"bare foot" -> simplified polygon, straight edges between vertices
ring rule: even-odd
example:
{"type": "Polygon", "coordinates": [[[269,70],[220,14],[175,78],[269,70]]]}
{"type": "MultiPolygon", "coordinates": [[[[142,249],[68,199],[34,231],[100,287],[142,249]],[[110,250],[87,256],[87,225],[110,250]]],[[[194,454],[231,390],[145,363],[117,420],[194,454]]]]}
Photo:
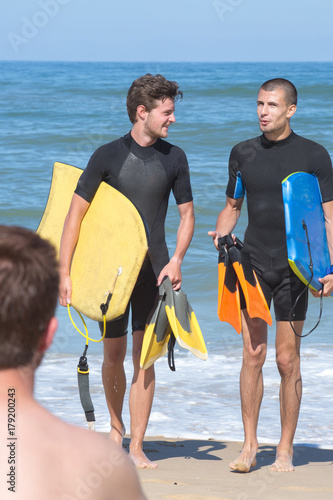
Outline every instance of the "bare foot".
{"type": "Polygon", "coordinates": [[[276,459],[270,470],[276,472],[286,472],[293,471],[296,469],[295,468],[292,462],[292,455],[287,452],[277,452],[276,459]]]}
{"type": "Polygon", "coordinates": [[[131,450],[129,454],[130,457],[137,469],[144,469],[146,468],[149,469],[154,469],[158,467],[157,463],[150,461],[143,451],[142,449],[138,449],[134,451],[131,450]]]}
{"type": "Polygon", "coordinates": [[[251,452],[247,452],[243,450],[237,459],[233,462],[229,464],[230,469],[234,471],[245,472],[249,472],[251,468],[255,466],[257,462],[256,461],[256,450],[251,452]]]}
{"type": "Polygon", "coordinates": [[[117,445],[122,446],[123,439],[126,433],[126,430],[124,426],[120,429],[113,426],[111,426],[111,430],[109,434],[109,439],[110,439],[117,444],[117,445]]]}

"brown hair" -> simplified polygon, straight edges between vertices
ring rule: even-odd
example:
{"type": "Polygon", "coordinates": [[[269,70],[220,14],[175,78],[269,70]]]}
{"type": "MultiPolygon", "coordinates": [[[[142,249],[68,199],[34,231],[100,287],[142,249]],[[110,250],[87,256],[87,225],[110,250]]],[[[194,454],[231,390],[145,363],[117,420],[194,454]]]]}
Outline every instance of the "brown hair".
{"type": "Polygon", "coordinates": [[[273,91],[278,88],[281,88],[284,92],[286,103],[291,106],[292,104],[297,105],[297,91],[295,86],[288,80],[281,78],[275,78],[277,79],[272,79],[265,82],[261,87],[264,91],[273,91]]]}
{"type": "Polygon", "coordinates": [[[156,107],[156,100],[161,100],[163,101],[168,98],[175,100],[182,99],[183,95],[182,91],[180,91],[177,82],[173,81],[168,81],[166,78],[159,74],[154,76],[149,73],[135,80],[132,84],[127,95],[127,109],[129,118],[131,123],[135,123],[137,119],[136,116],[138,105],[144,105],[148,112],[156,107]]]}
{"type": "Polygon", "coordinates": [[[47,242],[31,231],[20,227],[0,225],[0,369],[14,368],[26,365],[31,361],[41,338],[56,308],[59,282],[58,267],[55,249],[47,242]]]}

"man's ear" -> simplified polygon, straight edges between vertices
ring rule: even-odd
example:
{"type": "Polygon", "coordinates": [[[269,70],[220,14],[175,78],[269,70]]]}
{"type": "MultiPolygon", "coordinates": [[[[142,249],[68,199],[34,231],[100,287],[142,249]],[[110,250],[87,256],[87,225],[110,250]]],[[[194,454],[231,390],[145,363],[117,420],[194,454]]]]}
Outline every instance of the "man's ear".
{"type": "Polygon", "coordinates": [[[297,108],[295,104],[293,104],[289,106],[288,111],[287,117],[290,118],[295,114],[297,108]]]}
{"type": "Polygon", "coordinates": [[[138,119],[143,120],[145,120],[147,113],[146,107],[143,105],[139,105],[137,108],[137,115],[138,119]]]}
{"type": "Polygon", "coordinates": [[[38,350],[41,354],[48,350],[51,345],[56,331],[58,326],[58,321],[56,317],[52,317],[49,322],[41,338],[39,343],[38,350]]]}

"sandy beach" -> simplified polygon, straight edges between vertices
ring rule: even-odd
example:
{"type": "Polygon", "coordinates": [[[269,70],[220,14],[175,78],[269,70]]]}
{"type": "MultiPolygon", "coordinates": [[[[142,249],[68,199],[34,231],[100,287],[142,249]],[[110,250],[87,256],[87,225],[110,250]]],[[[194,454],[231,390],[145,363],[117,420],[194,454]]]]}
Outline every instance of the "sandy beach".
{"type": "MultiPolygon", "coordinates": [[[[254,499],[285,500],[299,500],[317,499],[324,500],[333,498],[333,450],[322,449],[300,445],[295,446],[294,453],[294,463],[296,467],[294,472],[279,473],[269,471],[275,457],[275,447],[271,445],[261,445],[257,457],[257,465],[247,474],[232,472],[229,468],[228,464],[236,458],[242,447],[242,443],[232,442],[220,442],[213,440],[193,440],[169,439],[162,437],[153,437],[145,439],[144,450],[148,457],[158,463],[158,469],[138,471],[144,492],[149,500],[250,500],[254,499]]],[[[125,439],[124,446],[128,445],[129,440],[125,439]]]]}

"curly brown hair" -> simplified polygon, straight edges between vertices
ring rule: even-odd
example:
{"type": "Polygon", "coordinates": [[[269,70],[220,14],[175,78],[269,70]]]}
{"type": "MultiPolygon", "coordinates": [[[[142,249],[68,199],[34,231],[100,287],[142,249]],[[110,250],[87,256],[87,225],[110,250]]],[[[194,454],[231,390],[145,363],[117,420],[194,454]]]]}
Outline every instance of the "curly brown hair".
{"type": "Polygon", "coordinates": [[[134,124],[137,120],[136,115],[138,106],[143,104],[148,112],[155,108],[157,99],[163,101],[169,97],[175,101],[183,98],[183,93],[180,91],[177,82],[173,81],[169,81],[163,76],[159,74],[154,76],[149,73],[135,80],[132,84],[127,95],[127,110],[130,121],[134,124]]]}

